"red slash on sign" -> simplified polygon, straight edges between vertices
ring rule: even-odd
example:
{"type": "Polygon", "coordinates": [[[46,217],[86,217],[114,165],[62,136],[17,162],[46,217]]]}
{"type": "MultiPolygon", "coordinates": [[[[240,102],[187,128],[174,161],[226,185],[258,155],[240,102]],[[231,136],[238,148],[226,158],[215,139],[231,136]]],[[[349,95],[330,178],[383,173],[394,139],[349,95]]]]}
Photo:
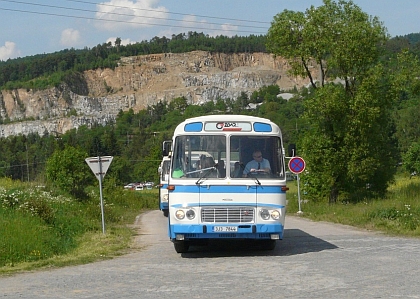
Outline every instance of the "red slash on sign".
{"type": "Polygon", "coordinates": [[[294,157],[290,159],[288,164],[289,170],[295,174],[299,174],[304,171],[306,163],[305,162],[302,157],[294,157]]]}

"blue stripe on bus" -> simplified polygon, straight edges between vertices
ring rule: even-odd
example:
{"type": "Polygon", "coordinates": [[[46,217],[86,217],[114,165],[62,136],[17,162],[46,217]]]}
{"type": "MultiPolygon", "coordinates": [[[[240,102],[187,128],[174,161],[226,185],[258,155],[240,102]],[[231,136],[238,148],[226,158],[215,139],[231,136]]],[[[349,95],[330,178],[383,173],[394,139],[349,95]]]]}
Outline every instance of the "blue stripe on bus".
{"type": "Polygon", "coordinates": [[[203,194],[220,193],[249,193],[268,194],[272,193],[276,194],[287,193],[281,190],[282,186],[276,185],[278,186],[263,186],[265,185],[257,186],[258,185],[252,186],[247,186],[241,185],[243,186],[227,185],[202,185],[198,186],[188,185],[187,186],[183,185],[174,185],[175,189],[170,193],[195,193],[199,192],[203,194]]]}

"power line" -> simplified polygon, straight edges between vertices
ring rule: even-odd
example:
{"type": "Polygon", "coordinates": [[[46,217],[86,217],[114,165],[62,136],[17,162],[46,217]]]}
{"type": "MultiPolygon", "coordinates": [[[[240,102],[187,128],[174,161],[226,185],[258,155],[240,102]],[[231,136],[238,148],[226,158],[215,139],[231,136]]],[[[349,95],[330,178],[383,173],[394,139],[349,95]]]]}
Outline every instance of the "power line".
{"type": "MultiPolygon", "coordinates": [[[[32,3],[22,1],[10,0],[0,0],[1,2],[5,2],[21,4],[51,8],[55,8],[67,10],[87,12],[96,13],[98,12],[94,10],[83,9],[79,8],[73,8],[60,6],[32,3]]],[[[160,17],[156,17],[142,16],[142,18],[151,19],[156,19],[174,21],[178,21],[190,23],[202,24],[204,23],[199,21],[185,20],[173,19],[160,17]]],[[[128,14],[111,12],[107,12],[106,14],[111,15],[123,16],[134,17],[139,17],[132,14],[128,14]]],[[[241,27],[245,27],[257,29],[266,29],[266,27],[256,26],[244,25],[240,25],[241,27]]],[[[133,8],[129,8],[135,10],[161,12],[165,13],[167,12],[156,10],[145,9],[133,8]]],[[[130,7],[101,4],[97,5],[103,5],[110,6],[118,8],[128,8],[130,7]]],[[[204,24],[215,25],[225,25],[222,23],[217,23],[207,22],[204,24]]],[[[229,25],[235,25],[234,23],[229,25]]]]}
{"type": "MultiPolygon", "coordinates": [[[[36,12],[23,10],[15,9],[0,8],[0,10],[18,12],[34,14],[45,15],[61,17],[73,18],[91,20],[111,22],[119,23],[136,24],[151,25],[169,27],[173,27],[187,29],[197,29],[196,27],[192,27],[177,25],[163,24],[159,24],[140,22],[129,21],[115,20],[103,19],[101,18],[83,17],[71,15],[65,15],[52,13],[36,12]]],[[[263,34],[265,33],[259,32],[255,32],[243,30],[225,29],[222,30],[224,31],[239,32],[245,33],[256,34],[263,34]]],[[[199,28],[202,29],[212,29],[210,28],[199,28]]]]}
{"type": "MultiPolygon", "coordinates": [[[[110,22],[130,24],[147,25],[182,28],[187,29],[198,29],[195,27],[191,27],[183,25],[162,24],[158,23],[143,22],[123,20],[115,20],[97,17],[90,17],[73,15],[69,15],[56,13],[40,12],[20,9],[0,8],[0,10],[17,12],[51,16],[72,18],[90,20],[110,22]]],[[[68,10],[97,13],[97,11],[85,9],[65,7],[52,5],[38,4],[30,3],[21,1],[7,0],[0,0],[1,2],[5,2],[28,5],[68,10]]],[[[193,23],[201,25],[225,25],[221,23],[208,22],[204,23],[199,21],[186,20],[170,19],[158,17],[149,17],[145,16],[141,18],[168,20],[172,21],[189,23],[193,23]]],[[[256,34],[263,34],[265,33],[236,29],[226,29],[228,28],[222,30],[225,31],[238,32],[256,34]]],[[[245,25],[230,24],[228,25],[234,26],[245,27],[255,29],[267,29],[266,27],[245,25]]],[[[251,21],[213,17],[209,16],[199,16],[202,17],[238,21],[242,21],[260,23],[264,23],[266,22],[251,21]]],[[[111,15],[135,17],[135,15],[109,12],[106,14],[111,15]]],[[[135,10],[156,11],[172,14],[163,11],[146,9],[134,8],[129,8],[135,10]]],[[[103,4],[97,4],[121,8],[128,8],[130,7],[103,4]]],[[[90,2],[73,0],[65,0],[71,2],[75,2],[95,4],[90,2]]],[[[176,14],[194,16],[194,15],[175,13],[171,13],[176,14]]],[[[213,29],[211,28],[200,28],[203,29],[213,29]]]]}
{"type": "MultiPolygon", "coordinates": [[[[161,10],[146,9],[136,8],[131,8],[131,9],[144,11],[155,12],[162,12],[170,14],[188,16],[193,16],[207,18],[223,20],[232,21],[236,21],[253,23],[257,23],[266,24],[270,25],[270,22],[256,21],[252,20],[248,20],[229,18],[217,17],[202,15],[196,15],[183,13],[175,12],[168,12],[161,10]]],[[[66,0],[64,1],[71,2],[75,2],[87,4],[97,5],[114,7],[119,8],[129,8],[125,6],[120,6],[109,4],[99,3],[99,4],[91,2],[78,0],[66,0]]]]}

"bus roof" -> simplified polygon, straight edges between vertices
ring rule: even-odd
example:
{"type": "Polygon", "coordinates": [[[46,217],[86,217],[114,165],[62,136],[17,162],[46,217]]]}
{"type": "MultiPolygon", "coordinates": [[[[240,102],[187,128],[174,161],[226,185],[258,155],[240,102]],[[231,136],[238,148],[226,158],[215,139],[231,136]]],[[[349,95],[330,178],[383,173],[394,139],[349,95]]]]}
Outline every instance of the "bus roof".
{"type": "Polygon", "coordinates": [[[205,132],[212,133],[224,131],[225,132],[249,132],[268,133],[277,134],[281,133],[279,127],[269,119],[259,117],[243,115],[209,115],[191,118],[190,118],[179,124],[175,130],[174,135],[189,132],[205,132]]]}

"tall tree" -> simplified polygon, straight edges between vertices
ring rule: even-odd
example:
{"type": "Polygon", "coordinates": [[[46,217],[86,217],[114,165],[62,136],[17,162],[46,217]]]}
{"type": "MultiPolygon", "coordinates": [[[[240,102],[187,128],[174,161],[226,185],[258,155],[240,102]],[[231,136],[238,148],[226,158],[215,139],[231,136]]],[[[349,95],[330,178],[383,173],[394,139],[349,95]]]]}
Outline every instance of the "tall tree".
{"type": "Polygon", "coordinates": [[[376,17],[370,17],[351,1],[338,1],[324,0],[323,5],[317,8],[311,6],[305,13],[286,11],[275,16],[268,33],[267,48],[275,54],[286,57],[290,62],[293,74],[308,77],[316,90],[313,97],[309,97],[305,103],[305,117],[310,126],[302,141],[302,152],[307,162],[308,174],[304,176],[307,191],[314,196],[327,198],[330,203],[337,202],[341,193],[343,199],[357,200],[366,196],[383,195],[395,172],[395,160],[393,156],[395,152],[395,143],[392,138],[394,128],[391,115],[392,105],[395,95],[391,89],[390,78],[381,66],[377,66],[380,54],[379,45],[387,40],[386,30],[376,17]],[[314,64],[319,71],[319,85],[315,80],[316,72],[312,71],[314,64]],[[327,83],[336,78],[340,78],[344,84],[327,83]]]}
{"type": "Polygon", "coordinates": [[[363,12],[360,8],[351,1],[339,1],[323,0],[324,5],[317,8],[311,6],[305,13],[286,10],[275,16],[267,35],[267,49],[275,54],[289,59],[292,67],[291,73],[297,76],[309,77],[313,88],[317,87],[315,77],[318,69],[320,85],[323,86],[326,78],[329,73],[333,76],[345,80],[346,86],[349,91],[355,87],[356,81],[364,73],[376,62],[379,56],[378,46],[385,43],[388,37],[385,28],[377,17],[372,17],[363,12]]]}

